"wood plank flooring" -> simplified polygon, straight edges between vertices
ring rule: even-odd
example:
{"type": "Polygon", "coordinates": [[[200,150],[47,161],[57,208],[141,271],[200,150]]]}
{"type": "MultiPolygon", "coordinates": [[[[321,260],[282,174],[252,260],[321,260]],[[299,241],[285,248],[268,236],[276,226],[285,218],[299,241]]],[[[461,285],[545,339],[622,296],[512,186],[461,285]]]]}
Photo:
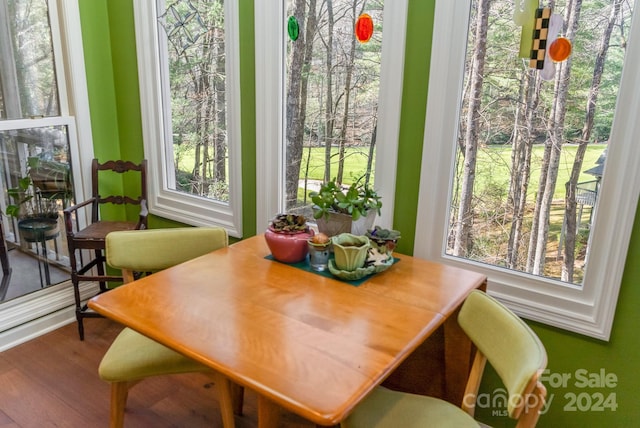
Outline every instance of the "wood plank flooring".
{"type": "MultiPolygon", "coordinates": [[[[62,427],[67,428],[108,427],[109,417],[109,385],[98,378],[97,369],[102,356],[122,327],[108,319],[86,319],[85,324],[85,341],[78,340],[76,323],[71,324],[0,354],[0,428],[31,428],[62,427]]],[[[222,427],[215,387],[207,376],[201,373],[150,378],[140,383],[130,391],[125,419],[125,428],[202,427],[213,428],[222,427]]],[[[257,397],[252,391],[245,391],[244,414],[236,418],[236,428],[257,428],[257,397]]],[[[316,425],[284,411],[281,424],[282,428],[308,428],[316,425]]]]}

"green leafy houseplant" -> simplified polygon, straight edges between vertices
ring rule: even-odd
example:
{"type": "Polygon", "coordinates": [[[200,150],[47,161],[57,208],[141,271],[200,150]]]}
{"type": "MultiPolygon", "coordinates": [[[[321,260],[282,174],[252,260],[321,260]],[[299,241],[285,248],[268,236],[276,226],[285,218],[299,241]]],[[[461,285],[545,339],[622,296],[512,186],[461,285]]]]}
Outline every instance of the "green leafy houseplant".
{"type": "Polygon", "coordinates": [[[29,158],[27,171],[24,177],[19,178],[17,186],[6,190],[10,198],[11,202],[6,208],[5,212],[9,216],[21,219],[30,218],[43,218],[58,219],[58,214],[57,201],[53,198],[48,198],[42,195],[34,184],[31,173],[30,175],[31,170],[38,167],[40,163],[38,158],[29,158]]]}
{"type": "Polygon", "coordinates": [[[345,191],[334,180],[323,184],[318,191],[311,191],[309,195],[314,205],[314,218],[318,219],[322,217],[328,219],[331,212],[335,212],[350,215],[354,221],[367,216],[370,211],[375,210],[379,215],[382,205],[381,198],[376,191],[366,184],[362,184],[358,181],[353,183],[345,191]]]}

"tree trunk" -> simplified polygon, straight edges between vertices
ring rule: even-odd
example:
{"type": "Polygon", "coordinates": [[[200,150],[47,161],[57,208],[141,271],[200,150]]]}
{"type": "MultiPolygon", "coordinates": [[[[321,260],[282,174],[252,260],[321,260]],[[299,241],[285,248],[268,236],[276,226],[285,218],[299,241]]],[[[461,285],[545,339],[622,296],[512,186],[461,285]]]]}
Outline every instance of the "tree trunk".
{"type": "Polygon", "coordinates": [[[587,145],[590,139],[593,126],[598,95],[604,69],[605,61],[610,42],[611,34],[620,13],[622,0],[613,0],[608,22],[603,32],[594,67],[593,77],[587,100],[585,120],[570,177],[567,187],[567,192],[565,200],[565,245],[563,249],[563,262],[561,280],[573,283],[573,278],[575,259],[575,251],[577,231],[576,216],[576,189],[587,145]]]}
{"type": "MultiPolygon", "coordinates": [[[[226,182],[226,146],[227,127],[226,124],[226,102],[225,79],[222,77],[225,76],[226,59],[225,50],[224,28],[215,28],[214,35],[216,41],[215,45],[215,52],[216,56],[214,59],[216,66],[216,74],[214,75],[215,105],[215,111],[214,156],[214,161],[213,182],[226,182]]],[[[223,0],[220,0],[221,8],[223,8],[223,0]]]]}
{"type": "Polygon", "coordinates": [[[531,156],[534,140],[531,131],[534,127],[534,118],[538,105],[541,80],[536,72],[532,68],[527,68],[524,73],[524,79],[523,90],[521,94],[520,110],[517,115],[516,129],[514,139],[514,153],[512,157],[512,178],[510,194],[512,213],[512,221],[507,254],[507,267],[514,269],[518,268],[518,256],[523,234],[523,221],[526,210],[527,195],[531,170],[531,156]],[[519,122],[524,125],[518,126],[519,122]]]}
{"type": "MultiPolygon", "coordinates": [[[[302,147],[304,151],[304,127],[306,123],[308,88],[309,76],[311,67],[311,63],[313,55],[313,47],[317,25],[316,6],[316,0],[309,0],[305,36],[305,45],[304,58],[301,78],[300,91],[300,106],[297,121],[303,127],[300,131],[303,137],[302,147]]],[[[307,205],[307,192],[308,177],[311,155],[311,149],[309,144],[309,150],[306,162],[306,168],[304,176],[304,195],[302,204],[307,205]]],[[[298,177],[287,178],[287,183],[291,180],[298,187],[298,177]]],[[[313,134],[313,128],[310,124],[311,132],[313,134]]],[[[287,205],[287,210],[293,207],[287,205]]]]}
{"type": "Polygon", "coordinates": [[[490,0],[479,0],[478,11],[475,29],[475,41],[472,65],[473,70],[471,74],[472,78],[470,89],[470,97],[467,115],[467,126],[465,134],[465,154],[459,206],[456,227],[455,239],[453,252],[455,256],[464,256],[468,254],[471,246],[471,234],[473,223],[473,213],[472,200],[475,175],[478,140],[477,134],[481,103],[486,47],[487,32],[490,0]]]}
{"type": "MultiPolygon", "coordinates": [[[[351,34],[350,41],[350,47],[346,67],[346,73],[344,87],[344,107],[339,139],[339,157],[337,179],[338,183],[343,181],[344,163],[344,156],[346,144],[346,137],[349,124],[350,103],[352,86],[352,78],[355,60],[356,44],[356,38],[351,34]]],[[[356,20],[359,15],[362,11],[358,12],[356,10],[358,0],[353,0],[351,9],[352,15],[352,28],[355,28],[356,20]]],[[[366,0],[362,5],[363,9],[366,4],[366,0]]]]}
{"type": "MultiPolygon", "coordinates": [[[[564,139],[563,135],[567,96],[569,89],[569,81],[571,72],[572,58],[570,57],[560,65],[557,75],[554,107],[551,112],[549,120],[549,140],[550,148],[548,164],[544,188],[541,187],[542,193],[540,200],[539,214],[535,250],[535,255],[533,260],[532,273],[536,275],[543,275],[544,269],[549,228],[549,221],[552,203],[556,185],[561,152],[564,139]]],[[[573,0],[567,8],[567,31],[566,35],[569,40],[573,40],[577,30],[581,8],[582,0],[573,0]]]]}
{"type": "MultiPolygon", "coordinates": [[[[290,63],[288,77],[288,88],[286,100],[286,163],[285,167],[286,175],[286,207],[295,206],[297,201],[298,183],[300,172],[300,163],[302,158],[304,127],[304,121],[299,119],[304,117],[301,111],[301,101],[302,83],[301,79],[307,42],[312,44],[313,40],[306,41],[304,37],[300,37],[291,43],[290,63]]],[[[296,0],[294,15],[299,22],[304,22],[306,4],[306,0],[296,0]]]]}
{"type": "Polygon", "coordinates": [[[333,67],[333,33],[334,23],[333,0],[326,0],[327,10],[327,18],[328,32],[326,46],[325,79],[326,83],[325,116],[325,164],[324,181],[328,183],[331,179],[331,173],[330,168],[334,126],[333,97],[333,85],[332,81],[333,67]]]}

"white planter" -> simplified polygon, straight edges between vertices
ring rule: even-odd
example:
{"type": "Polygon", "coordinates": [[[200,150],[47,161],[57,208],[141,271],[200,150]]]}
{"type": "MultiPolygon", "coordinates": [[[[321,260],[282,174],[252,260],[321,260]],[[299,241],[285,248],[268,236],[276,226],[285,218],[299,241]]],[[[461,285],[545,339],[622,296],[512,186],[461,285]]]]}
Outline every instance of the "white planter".
{"type": "Polygon", "coordinates": [[[344,233],[350,233],[354,235],[364,235],[368,229],[372,229],[376,214],[376,210],[370,210],[366,217],[360,217],[357,221],[353,222],[351,215],[331,212],[328,219],[323,216],[316,220],[319,232],[323,233],[330,237],[344,233]]]}

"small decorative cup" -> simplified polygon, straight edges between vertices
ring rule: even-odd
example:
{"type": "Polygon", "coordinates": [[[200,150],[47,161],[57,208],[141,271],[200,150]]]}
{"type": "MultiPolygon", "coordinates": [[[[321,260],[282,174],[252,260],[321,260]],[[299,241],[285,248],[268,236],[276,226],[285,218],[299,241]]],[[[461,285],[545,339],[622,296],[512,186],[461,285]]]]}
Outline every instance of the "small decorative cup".
{"type": "Polygon", "coordinates": [[[370,244],[369,239],[365,236],[359,236],[348,233],[343,233],[332,238],[336,266],[339,270],[352,271],[363,267],[366,261],[370,244]]]}
{"type": "Polygon", "coordinates": [[[330,254],[330,249],[331,243],[318,244],[308,241],[309,262],[312,270],[318,271],[322,271],[326,270],[328,266],[328,262],[330,254]]]}

